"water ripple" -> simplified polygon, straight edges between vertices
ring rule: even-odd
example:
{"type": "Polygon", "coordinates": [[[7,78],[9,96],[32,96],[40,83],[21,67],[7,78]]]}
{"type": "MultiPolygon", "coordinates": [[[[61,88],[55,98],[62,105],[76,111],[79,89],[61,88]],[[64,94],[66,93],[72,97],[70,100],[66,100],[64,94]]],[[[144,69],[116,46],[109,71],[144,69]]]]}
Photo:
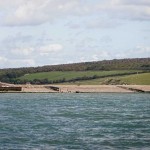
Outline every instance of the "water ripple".
{"type": "Polygon", "coordinates": [[[0,149],[13,149],[50,150],[48,149],[55,150],[80,149],[90,150],[97,149],[95,150],[108,149],[112,150],[121,149],[143,149],[147,150],[150,149],[150,99],[149,94],[104,94],[99,94],[1,94],[0,99],[0,149]]]}

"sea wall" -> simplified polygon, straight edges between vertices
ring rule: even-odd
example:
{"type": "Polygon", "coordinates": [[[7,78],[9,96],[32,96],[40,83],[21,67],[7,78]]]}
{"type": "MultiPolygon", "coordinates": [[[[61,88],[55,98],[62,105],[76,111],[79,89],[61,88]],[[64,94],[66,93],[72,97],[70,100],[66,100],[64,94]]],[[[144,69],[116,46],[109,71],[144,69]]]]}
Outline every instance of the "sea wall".
{"type": "Polygon", "coordinates": [[[0,87],[0,91],[3,91],[1,92],[6,91],[22,91],[22,87],[0,87]]]}

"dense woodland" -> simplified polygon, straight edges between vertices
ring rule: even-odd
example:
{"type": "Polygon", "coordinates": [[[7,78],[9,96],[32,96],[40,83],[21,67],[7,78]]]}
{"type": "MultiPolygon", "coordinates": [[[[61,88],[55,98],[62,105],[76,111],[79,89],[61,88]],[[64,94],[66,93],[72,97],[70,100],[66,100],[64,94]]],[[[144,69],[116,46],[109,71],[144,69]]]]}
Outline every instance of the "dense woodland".
{"type": "MultiPolygon", "coordinates": [[[[43,72],[62,71],[102,71],[121,70],[141,70],[144,72],[150,71],[150,58],[137,58],[133,59],[121,59],[107,60],[91,62],[86,62],[69,64],[53,65],[36,67],[20,68],[16,68],[0,69],[0,81],[3,82],[13,83],[18,84],[22,83],[31,82],[26,80],[24,81],[19,80],[18,77],[24,76],[26,74],[43,72]]],[[[65,79],[62,79],[58,81],[48,81],[47,79],[39,80],[35,79],[32,83],[33,84],[59,83],[66,82],[65,79]]],[[[88,77],[83,77],[81,78],[75,79],[70,81],[70,82],[74,81],[83,80],[87,80],[90,78],[88,77]]],[[[92,76],[94,77],[89,77],[92,79],[99,78],[96,76],[92,76]]]]}

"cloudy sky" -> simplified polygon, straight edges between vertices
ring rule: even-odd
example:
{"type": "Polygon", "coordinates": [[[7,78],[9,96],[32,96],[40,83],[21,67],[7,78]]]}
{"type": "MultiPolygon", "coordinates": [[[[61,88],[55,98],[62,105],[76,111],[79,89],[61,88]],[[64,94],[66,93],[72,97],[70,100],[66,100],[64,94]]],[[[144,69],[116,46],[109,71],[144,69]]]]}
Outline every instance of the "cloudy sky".
{"type": "Polygon", "coordinates": [[[94,61],[108,59],[142,57],[150,57],[150,0],[0,0],[0,68],[36,66],[77,62],[94,61]]]}

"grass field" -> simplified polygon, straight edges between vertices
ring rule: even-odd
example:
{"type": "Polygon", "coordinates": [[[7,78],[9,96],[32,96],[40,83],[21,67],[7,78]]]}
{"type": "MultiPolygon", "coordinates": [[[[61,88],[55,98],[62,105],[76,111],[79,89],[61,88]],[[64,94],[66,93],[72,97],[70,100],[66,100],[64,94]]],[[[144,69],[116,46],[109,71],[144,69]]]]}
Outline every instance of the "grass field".
{"type": "Polygon", "coordinates": [[[120,83],[123,83],[131,85],[150,85],[150,73],[142,73],[142,74],[126,75],[124,76],[110,77],[95,79],[91,80],[79,81],[72,83],[63,83],[66,84],[75,84],[79,85],[77,84],[84,85],[99,85],[107,83],[105,82],[109,80],[114,80],[118,81],[119,79],[120,83]]]}
{"type": "Polygon", "coordinates": [[[145,73],[141,74],[129,75],[127,76],[119,78],[124,82],[128,84],[144,85],[150,85],[150,73],[145,73]]]}
{"type": "Polygon", "coordinates": [[[66,82],[62,84],[69,85],[67,84],[71,85],[75,85],[73,84],[78,85],[102,85],[105,80],[109,79],[109,77],[105,77],[107,78],[101,78],[89,80],[80,81],[72,82],[66,82]]]}
{"type": "Polygon", "coordinates": [[[79,72],[75,71],[61,72],[60,71],[46,72],[39,73],[27,74],[19,78],[19,79],[23,80],[26,79],[31,81],[35,79],[45,79],[47,78],[49,80],[57,80],[65,78],[67,80],[74,79],[80,77],[85,77],[83,76],[90,77],[91,77],[95,75],[101,77],[101,76],[105,76],[112,75],[112,76],[117,74],[120,75],[127,73],[134,73],[138,72],[134,70],[135,71],[129,70],[124,70],[122,71],[77,71],[79,72]]]}

